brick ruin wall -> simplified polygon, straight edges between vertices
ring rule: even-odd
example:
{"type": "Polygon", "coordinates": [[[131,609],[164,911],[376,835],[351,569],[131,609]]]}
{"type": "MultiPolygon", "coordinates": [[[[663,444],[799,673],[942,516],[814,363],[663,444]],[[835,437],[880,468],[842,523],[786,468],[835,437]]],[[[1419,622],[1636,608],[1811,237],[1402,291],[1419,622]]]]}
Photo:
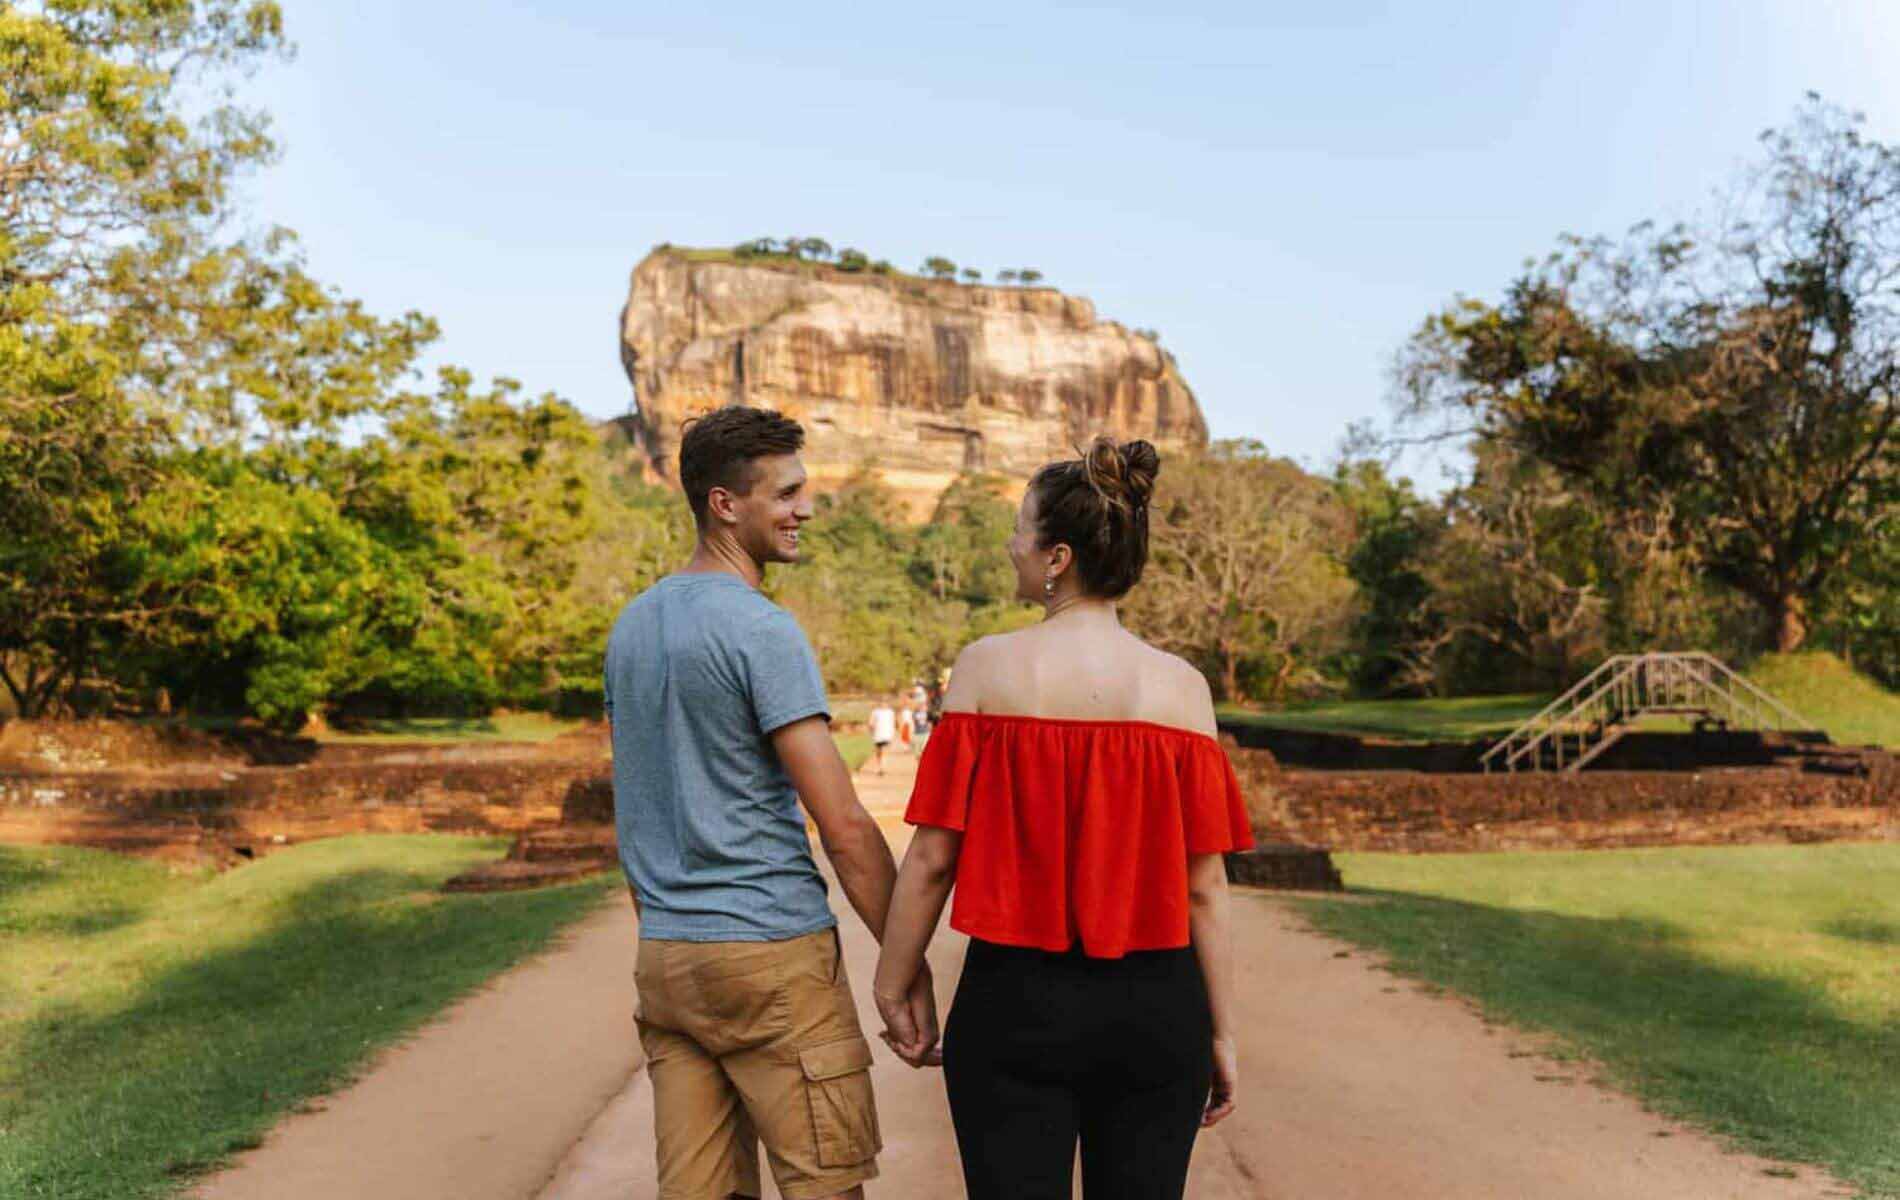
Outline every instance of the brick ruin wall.
{"type": "Polygon", "coordinates": [[[296,843],[347,834],[437,832],[510,835],[561,824],[579,813],[611,812],[610,778],[599,755],[487,757],[461,762],[420,755],[405,761],[332,762],[299,766],[206,771],[50,773],[0,776],[0,844],[73,844],[151,856],[192,865],[227,866],[296,843]]]}
{"type": "Polygon", "coordinates": [[[1320,846],[1339,851],[1445,852],[1900,839],[1900,755],[1863,752],[1856,773],[1821,773],[1790,766],[1704,769],[1690,772],[1626,771],[1460,775],[1406,771],[1321,771],[1281,768],[1270,753],[1228,745],[1245,789],[1260,840],[1320,846]]]}
{"type": "MultiPolygon", "coordinates": [[[[453,832],[509,835],[611,821],[612,805],[604,736],[536,748],[326,747],[301,766],[235,764],[136,771],[0,771],[0,843],[67,843],[226,865],[298,842],[356,832],[453,832]]],[[[1314,770],[1282,767],[1270,752],[1243,748],[1227,743],[1248,796],[1260,842],[1352,850],[1421,852],[1900,839],[1900,755],[1863,751],[1839,774],[1791,766],[1710,768],[1692,771],[1591,771],[1580,774],[1473,775],[1404,770],[1314,770]]],[[[1321,870],[1324,865],[1283,857],[1257,864],[1270,876],[1321,870]]]]}

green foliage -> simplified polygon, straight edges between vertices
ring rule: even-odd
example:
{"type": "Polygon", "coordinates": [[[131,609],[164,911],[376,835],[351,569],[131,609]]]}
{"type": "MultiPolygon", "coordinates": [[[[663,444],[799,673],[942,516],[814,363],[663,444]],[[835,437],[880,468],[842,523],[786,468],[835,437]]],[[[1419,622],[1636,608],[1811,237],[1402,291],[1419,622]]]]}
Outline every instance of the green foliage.
{"type": "Polygon", "coordinates": [[[1016,577],[1005,546],[1015,526],[1015,507],[1003,498],[1004,481],[995,475],[959,475],[939,498],[932,519],[914,537],[909,564],[911,579],[938,601],[958,601],[974,610],[1012,604],[1015,597],[1016,577]]]}
{"type": "Polygon", "coordinates": [[[1334,689],[1335,660],[1344,649],[1354,611],[1355,589],[1341,558],[1352,536],[1352,516],[1328,484],[1251,441],[1220,441],[1201,456],[1177,456],[1164,465],[1150,508],[1151,555],[1144,579],[1122,605],[1131,628],[1158,645],[1182,655],[1206,672],[1222,700],[1259,698],[1277,701],[1334,689]]]}
{"type": "Polygon", "coordinates": [[[1409,479],[1391,480],[1376,461],[1341,464],[1334,476],[1335,491],[1354,519],[1356,534],[1346,559],[1347,573],[1359,587],[1362,605],[1354,624],[1351,649],[1342,664],[1355,691],[1365,696],[1426,690],[1430,685],[1430,669],[1420,670],[1418,649],[1433,643],[1437,625],[1428,605],[1433,589],[1425,574],[1426,559],[1443,518],[1439,510],[1416,495],[1409,479]]]}
{"type": "Polygon", "coordinates": [[[867,465],[817,502],[817,519],[807,529],[802,563],[772,574],[768,590],[796,614],[813,645],[829,688],[838,692],[888,693],[938,674],[972,638],[1036,618],[1038,610],[1014,603],[1015,579],[1004,545],[1014,522],[1014,507],[1000,497],[1001,481],[989,476],[962,476],[948,487],[929,524],[909,527],[896,498],[867,465]]]}
{"type": "Polygon", "coordinates": [[[1399,374],[1413,415],[1448,417],[1549,467],[1600,509],[1658,513],[1672,542],[1694,554],[1697,571],[1756,605],[1766,641],[1787,652],[1809,636],[1813,611],[1837,589],[1858,549],[1887,536],[1900,501],[1900,304],[1888,282],[1900,267],[1900,150],[1865,138],[1859,120],[1813,100],[1790,127],[1764,135],[1765,161],[1752,184],[1730,204],[1731,223],[1700,231],[1638,227],[1625,243],[1566,237],[1559,252],[1515,282],[1497,306],[1461,300],[1427,322],[1412,342],[1399,374]]]}
{"type": "Polygon", "coordinates": [[[955,276],[958,267],[952,260],[938,256],[932,256],[924,261],[920,269],[924,273],[938,279],[949,279],[955,276]]]}
{"type": "MultiPolygon", "coordinates": [[[[57,4],[0,8],[0,58],[11,70],[1,112],[12,165],[0,206],[0,610],[0,677],[18,711],[137,708],[167,694],[201,709],[246,713],[291,726],[322,705],[374,711],[481,711],[496,703],[547,705],[597,691],[598,645],[619,601],[684,555],[681,517],[617,478],[612,455],[586,419],[557,397],[524,400],[509,379],[480,390],[463,370],[443,369],[433,395],[412,390],[418,360],[437,330],[418,312],[384,320],[307,275],[288,231],[221,243],[235,174],[272,153],[261,114],[204,101],[228,94],[229,76],[284,48],[277,6],[236,0],[64,0],[57,4]]],[[[830,254],[821,239],[797,239],[797,253],[830,254]]]]}

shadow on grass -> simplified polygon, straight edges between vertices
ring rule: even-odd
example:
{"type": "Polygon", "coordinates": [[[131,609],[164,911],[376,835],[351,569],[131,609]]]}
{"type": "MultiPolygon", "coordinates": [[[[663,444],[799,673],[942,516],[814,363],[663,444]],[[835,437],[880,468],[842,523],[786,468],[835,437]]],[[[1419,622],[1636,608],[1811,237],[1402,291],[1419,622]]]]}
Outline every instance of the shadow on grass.
{"type": "MultiPolygon", "coordinates": [[[[120,895],[97,895],[80,910],[37,911],[27,900],[37,892],[75,888],[72,879],[47,862],[43,853],[0,844],[0,935],[84,937],[110,932],[130,924],[149,911],[153,897],[147,894],[135,902],[120,895]]],[[[117,881],[106,881],[106,887],[118,892],[124,889],[111,886],[117,881]]]]}
{"type": "Polygon", "coordinates": [[[1868,918],[1844,918],[1821,926],[1822,932],[1841,938],[1878,946],[1900,946],[1900,923],[1868,918]]]}
{"type": "Polygon", "coordinates": [[[1900,1025],[1871,1026],[1843,1018],[1819,988],[1788,977],[1712,963],[1692,952],[1676,928],[1651,921],[1591,918],[1494,907],[1402,892],[1356,891],[1372,903],[1342,904],[1312,898],[1297,902],[1316,928],[1385,952],[1398,971],[1451,988],[1478,1002],[1488,1015],[1530,1029],[1555,1032],[1604,1065],[1610,1077],[1662,1111],[1690,1119],[1768,1157],[1819,1164],[1880,1196],[1900,1194],[1900,1025]]]}
{"type": "Polygon", "coordinates": [[[601,889],[584,885],[502,896],[440,897],[432,873],[373,867],[322,876],[266,900],[274,914],[256,934],[240,943],[176,962],[139,981],[123,1003],[109,1010],[71,1005],[36,1015],[19,1031],[0,1066],[0,1196],[82,1195],[107,1200],[169,1195],[235,1152],[254,1147],[278,1116],[347,1080],[372,1051],[412,1029],[457,997],[544,944],[549,933],[597,901],[601,889]]]}

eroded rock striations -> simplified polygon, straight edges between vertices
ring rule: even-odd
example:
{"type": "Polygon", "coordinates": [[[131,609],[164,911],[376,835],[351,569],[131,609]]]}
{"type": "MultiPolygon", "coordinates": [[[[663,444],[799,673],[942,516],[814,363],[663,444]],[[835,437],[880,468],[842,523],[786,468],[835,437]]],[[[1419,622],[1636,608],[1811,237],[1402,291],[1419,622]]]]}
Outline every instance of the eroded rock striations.
{"type": "Polygon", "coordinates": [[[941,490],[966,469],[993,472],[1021,485],[1035,469],[1097,432],[1148,439],[1165,453],[1206,444],[1205,418],[1171,358],[1149,337],[1097,318],[1090,301],[1045,288],[1000,288],[845,272],[817,264],[740,261],[706,252],[661,248],[636,266],[621,323],[621,356],[635,392],[635,411],[621,421],[651,476],[674,483],[681,422],[714,407],[740,402],[775,408],[802,421],[808,432],[805,462],[821,489],[870,464],[901,497],[912,519],[926,518],[941,490]]]}

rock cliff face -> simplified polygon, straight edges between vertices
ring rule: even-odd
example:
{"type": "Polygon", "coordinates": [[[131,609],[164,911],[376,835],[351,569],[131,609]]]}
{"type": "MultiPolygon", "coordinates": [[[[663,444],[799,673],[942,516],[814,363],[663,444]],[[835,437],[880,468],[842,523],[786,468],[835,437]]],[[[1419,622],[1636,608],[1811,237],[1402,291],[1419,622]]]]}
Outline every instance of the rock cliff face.
{"type": "Polygon", "coordinates": [[[943,488],[963,470],[1002,474],[1019,488],[1034,470],[1097,432],[1152,440],[1163,453],[1206,444],[1206,422],[1174,363],[1151,339],[1097,318],[1089,301],[1044,288],[996,288],[836,271],[816,264],[738,262],[674,248],[653,252],[635,268],[621,326],[621,356],[635,392],[635,411],[621,421],[652,476],[675,484],[681,422],[719,405],[744,403],[777,409],[802,422],[807,430],[806,466],[821,490],[868,463],[901,498],[911,519],[926,519],[943,488]]]}

